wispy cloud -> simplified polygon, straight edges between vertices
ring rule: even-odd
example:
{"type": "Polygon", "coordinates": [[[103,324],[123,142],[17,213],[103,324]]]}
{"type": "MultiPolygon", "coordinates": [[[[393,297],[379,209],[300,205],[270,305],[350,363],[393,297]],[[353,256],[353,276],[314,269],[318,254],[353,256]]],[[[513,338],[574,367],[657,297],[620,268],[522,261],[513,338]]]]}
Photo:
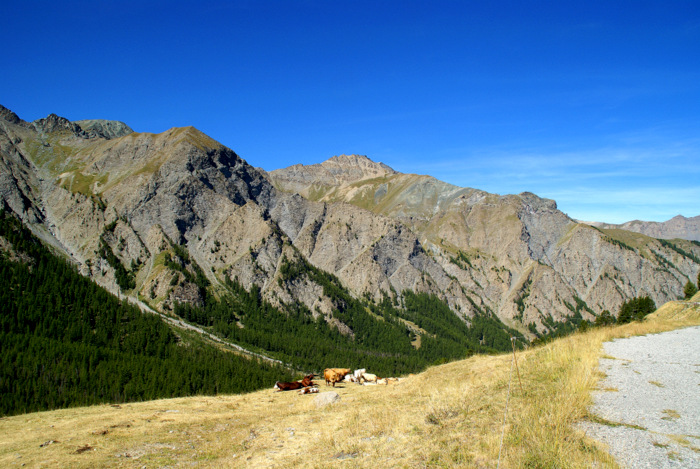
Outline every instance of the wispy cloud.
{"type": "Polygon", "coordinates": [[[554,191],[547,196],[556,200],[560,209],[575,218],[590,221],[602,221],[612,223],[621,223],[635,219],[651,221],[664,221],[680,214],[686,216],[696,216],[700,214],[700,206],[697,201],[700,200],[700,187],[687,187],[651,186],[637,189],[597,188],[578,187],[562,190],[554,191]]]}
{"type": "Polygon", "coordinates": [[[461,158],[450,158],[438,162],[428,161],[413,168],[417,172],[425,173],[459,186],[473,187],[501,194],[529,191],[556,200],[560,208],[574,218],[618,223],[635,219],[663,221],[679,214],[694,216],[700,214],[700,164],[700,140],[688,140],[650,146],[638,144],[647,137],[627,135],[628,139],[623,145],[579,151],[561,151],[537,152],[526,149],[484,149],[470,152],[461,158]],[[629,145],[633,140],[639,145],[629,145]]]}

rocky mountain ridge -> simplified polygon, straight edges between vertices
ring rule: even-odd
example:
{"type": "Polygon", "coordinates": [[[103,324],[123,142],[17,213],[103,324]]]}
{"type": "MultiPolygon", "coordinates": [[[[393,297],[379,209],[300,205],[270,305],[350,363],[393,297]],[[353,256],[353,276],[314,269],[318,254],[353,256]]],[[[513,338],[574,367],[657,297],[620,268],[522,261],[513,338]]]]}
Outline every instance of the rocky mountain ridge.
{"type": "Polygon", "coordinates": [[[501,196],[469,188],[459,188],[426,176],[402,174],[365,157],[341,156],[313,166],[298,165],[266,174],[252,167],[232,151],[192,127],[174,128],[160,134],[132,132],[128,126],[101,121],[68,121],[53,114],[28,124],[6,108],[0,108],[0,195],[5,205],[41,236],[78,263],[82,272],[104,285],[132,294],[163,313],[171,312],[175,302],[202,303],[204,288],[216,295],[226,282],[235,280],[247,288],[257,286],[266,300],[285,311],[297,303],[348,335],[354,331],[335,316],[339,303],[308,273],[293,278],[283,275],[290,265],[308,263],[331,274],[354,295],[378,303],[387,297],[400,306],[404,290],[434,294],[448,304],[454,313],[467,322],[476,315],[494,315],[507,324],[533,335],[551,331],[567,320],[592,319],[605,309],[615,312],[622,302],[634,296],[650,295],[658,305],[682,295],[683,284],[700,271],[700,246],[680,240],[665,244],[649,237],[615,229],[600,229],[577,223],[556,209],[556,203],[529,193],[501,196]]]}
{"type": "Polygon", "coordinates": [[[664,222],[653,222],[637,220],[626,222],[622,224],[608,224],[600,222],[583,222],[599,228],[610,229],[621,229],[644,234],[651,237],[663,239],[672,239],[679,238],[689,240],[700,241],[700,216],[690,217],[686,217],[678,215],[664,222]]]}
{"type": "MultiPolygon", "coordinates": [[[[331,184],[327,179],[314,177],[314,173],[324,173],[323,164],[274,170],[269,178],[278,189],[297,192],[310,199],[331,203],[349,203],[402,222],[418,235],[422,245],[449,275],[457,279],[460,287],[481,298],[506,321],[513,320],[527,324],[547,323],[549,313],[555,322],[570,313],[588,317],[588,310],[599,313],[606,309],[615,311],[627,297],[650,295],[658,304],[679,294],[678,287],[693,275],[698,265],[697,245],[684,240],[675,240],[671,247],[649,237],[614,228],[598,229],[577,223],[558,210],[554,201],[540,198],[530,193],[500,196],[469,188],[459,188],[430,177],[385,171],[381,177],[369,177],[331,184]],[[315,181],[304,187],[303,180],[315,181]]],[[[353,158],[361,161],[365,157],[341,156],[347,167],[354,167],[353,158]]]]}

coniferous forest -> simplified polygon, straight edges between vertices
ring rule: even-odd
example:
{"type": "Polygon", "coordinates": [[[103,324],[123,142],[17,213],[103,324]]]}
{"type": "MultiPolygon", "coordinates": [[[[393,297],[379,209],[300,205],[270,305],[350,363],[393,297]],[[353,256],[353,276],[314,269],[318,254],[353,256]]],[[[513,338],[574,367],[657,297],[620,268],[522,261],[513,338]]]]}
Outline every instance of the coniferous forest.
{"type": "Polygon", "coordinates": [[[174,313],[190,322],[212,329],[215,333],[244,346],[262,350],[276,358],[306,370],[320,370],[329,367],[365,368],[382,376],[393,376],[422,370],[431,365],[464,358],[474,353],[488,353],[511,350],[510,336],[518,337],[520,345],[526,341],[519,332],[507,328],[500,320],[485,313],[471,320],[471,326],[467,326],[437,296],[404,291],[404,308],[400,308],[388,298],[378,304],[351,296],[336,277],[315,267],[302,258],[293,262],[285,258],[280,269],[282,284],[306,276],[312,281],[323,286],[325,296],[331,298],[335,307],[333,315],[351,328],[353,336],[342,334],[320,316],[314,320],[312,313],[302,304],[287,305],[288,314],[283,313],[262,299],[259,288],[254,285],[249,291],[235,281],[227,281],[228,293],[218,299],[208,296],[203,308],[187,304],[176,305],[174,313]],[[424,331],[418,349],[411,344],[415,336],[401,319],[409,320],[424,331]]]}
{"type": "Polygon", "coordinates": [[[0,216],[0,236],[12,245],[10,252],[0,252],[0,306],[0,415],[10,415],[42,410],[109,402],[115,403],[202,394],[239,393],[272,386],[276,380],[292,380],[290,371],[208,346],[194,336],[181,339],[157,316],[143,313],[136,307],[121,301],[77,272],[74,266],[50,253],[20,222],[1,211],[0,216]]]}

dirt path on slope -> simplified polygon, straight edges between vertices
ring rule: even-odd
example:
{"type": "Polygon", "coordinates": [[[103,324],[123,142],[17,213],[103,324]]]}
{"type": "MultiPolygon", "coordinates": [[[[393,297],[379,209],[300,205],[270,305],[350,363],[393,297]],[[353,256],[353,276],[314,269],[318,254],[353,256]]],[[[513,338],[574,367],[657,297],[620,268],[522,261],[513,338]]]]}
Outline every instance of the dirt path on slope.
{"type": "Polygon", "coordinates": [[[691,327],[663,333],[614,340],[604,344],[604,354],[598,366],[607,377],[601,381],[599,390],[594,392],[594,405],[589,409],[594,422],[584,422],[583,427],[589,436],[608,445],[610,453],[622,467],[637,468],[700,468],[700,327],[691,327]]]}

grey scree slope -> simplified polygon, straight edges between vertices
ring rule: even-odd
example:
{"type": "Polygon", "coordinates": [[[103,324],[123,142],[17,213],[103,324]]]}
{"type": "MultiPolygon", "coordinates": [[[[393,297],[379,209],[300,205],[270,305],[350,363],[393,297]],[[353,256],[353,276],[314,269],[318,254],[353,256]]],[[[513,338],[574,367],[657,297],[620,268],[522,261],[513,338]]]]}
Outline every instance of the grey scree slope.
{"type": "Polygon", "coordinates": [[[591,413],[609,422],[623,425],[611,425],[585,422],[581,425],[589,436],[608,445],[610,453],[621,466],[632,468],[700,468],[700,327],[693,327],[663,333],[615,340],[604,344],[605,358],[600,359],[599,368],[608,376],[600,383],[600,390],[593,393],[594,403],[591,413]],[[641,429],[631,427],[632,425],[645,428],[641,429]]]}

